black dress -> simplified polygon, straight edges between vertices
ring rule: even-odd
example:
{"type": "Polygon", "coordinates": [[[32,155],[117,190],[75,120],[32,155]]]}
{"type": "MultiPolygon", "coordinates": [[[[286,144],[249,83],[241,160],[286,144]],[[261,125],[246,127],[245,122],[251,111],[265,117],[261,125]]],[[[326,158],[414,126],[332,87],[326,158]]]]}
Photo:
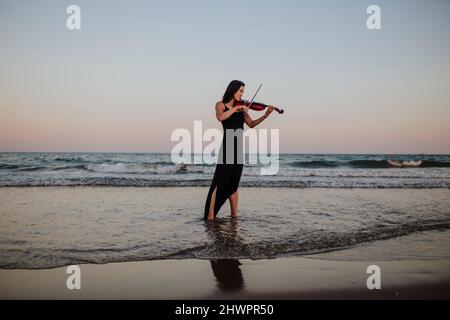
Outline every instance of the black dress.
{"type": "MultiPolygon", "coordinates": [[[[204,220],[207,220],[212,196],[214,189],[217,187],[214,210],[214,218],[222,206],[230,196],[236,192],[238,188],[243,168],[242,152],[238,153],[238,146],[242,146],[242,135],[236,134],[233,140],[234,156],[234,161],[230,161],[226,162],[226,143],[227,139],[226,129],[232,129],[234,133],[236,129],[243,129],[244,119],[244,112],[235,112],[228,118],[222,122],[223,130],[224,130],[222,144],[213,179],[206,200],[204,212],[204,220]]],[[[230,110],[225,106],[225,111],[230,110]]]]}

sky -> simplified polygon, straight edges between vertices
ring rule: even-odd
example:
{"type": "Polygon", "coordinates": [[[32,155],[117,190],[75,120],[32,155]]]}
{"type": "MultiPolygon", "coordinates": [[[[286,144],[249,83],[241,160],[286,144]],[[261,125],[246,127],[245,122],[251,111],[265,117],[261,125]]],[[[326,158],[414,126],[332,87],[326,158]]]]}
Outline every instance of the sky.
{"type": "MultiPolygon", "coordinates": [[[[279,1],[244,0],[202,1],[160,1],[0,0],[0,151],[61,152],[169,152],[176,143],[170,140],[171,133],[180,127],[193,131],[195,120],[203,121],[203,129],[222,127],[215,117],[215,103],[220,100],[229,82],[238,78],[246,83],[244,99],[250,99],[259,84],[264,84],[256,100],[286,109],[284,115],[273,114],[255,129],[279,129],[280,151],[286,153],[415,153],[450,154],[450,1],[430,0],[279,1]],[[81,8],[81,30],[70,30],[66,27],[67,7],[74,4],[81,8]],[[381,10],[381,30],[369,30],[366,25],[368,5],[377,4],[381,10]]],[[[252,119],[261,116],[262,112],[250,111],[252,119]]]]}

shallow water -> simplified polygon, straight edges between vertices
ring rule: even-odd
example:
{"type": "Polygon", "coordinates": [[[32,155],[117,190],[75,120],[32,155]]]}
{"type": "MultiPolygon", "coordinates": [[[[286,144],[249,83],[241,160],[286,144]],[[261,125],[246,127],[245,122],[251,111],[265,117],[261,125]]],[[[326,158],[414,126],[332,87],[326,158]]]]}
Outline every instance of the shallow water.
{"type": "MultiPolygon", "coordinates": [[[[26,188],[0,188],[0,268],[50,268],[72,264],[180,258],[247,258],[258,259],[336,250],[383,239],[387,239],[429,230],[446,230],[450,228],[450,189],[399,189],[241,188],[239,201],[240,215],[238,219],[230,219],[228,203],[221,209],[215,222],[206,222],[202,220],[207,188],[185,187],[181,188],[87,187],[30,187],[26,188]]],[[[405,253],[415,248],[405,247],[405,253]]]]}

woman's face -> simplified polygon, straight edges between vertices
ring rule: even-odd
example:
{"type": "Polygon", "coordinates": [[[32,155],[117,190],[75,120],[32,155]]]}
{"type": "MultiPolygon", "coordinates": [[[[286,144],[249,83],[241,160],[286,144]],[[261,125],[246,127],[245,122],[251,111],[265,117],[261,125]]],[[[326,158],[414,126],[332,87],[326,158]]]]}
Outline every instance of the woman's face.
{"type": "Polygon", "coordinates": [[[244,91],[244,86],[241,86],[239,90],[234,94],[234,100],[236,101],[240,101],[243,95],[244,91]]]}

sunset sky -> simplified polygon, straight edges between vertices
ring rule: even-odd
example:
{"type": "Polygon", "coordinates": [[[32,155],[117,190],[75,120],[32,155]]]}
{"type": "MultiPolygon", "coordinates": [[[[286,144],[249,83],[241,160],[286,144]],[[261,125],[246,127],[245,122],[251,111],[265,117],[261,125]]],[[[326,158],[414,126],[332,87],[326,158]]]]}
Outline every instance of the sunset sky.
{"type": "MultiPolygon", "coordinates": [[[[193,130],[194,120],[202,120],[204,129],[221,127],[215,116],[214,106],[231,80],[238,79],[247,83],[244,97],[249,100],[261,82],[263,86],[256,100],[284,108],[286,115],[273,114],[259,128],[280,129],[280,151],[296,153],[450,153],[450,1],[378,1],[297,1],[104,1],[94,0],[48,1],[0,0],[0,151],[141,152],[169,152],[175,143],[170,141],[171,132],[179,127],[193,130]],[[366,8],[372,4],[380,5],[382,30],[369,31],[366,26],[366,8]],[[81,7],[81,30],[68,30],[66,9],[71,3],[81,7]]],[[[250,116],[256,118],[264,113],[251,111],[250,116]]]]}

